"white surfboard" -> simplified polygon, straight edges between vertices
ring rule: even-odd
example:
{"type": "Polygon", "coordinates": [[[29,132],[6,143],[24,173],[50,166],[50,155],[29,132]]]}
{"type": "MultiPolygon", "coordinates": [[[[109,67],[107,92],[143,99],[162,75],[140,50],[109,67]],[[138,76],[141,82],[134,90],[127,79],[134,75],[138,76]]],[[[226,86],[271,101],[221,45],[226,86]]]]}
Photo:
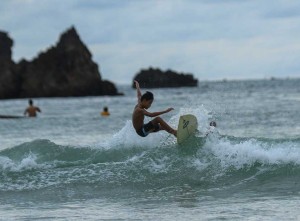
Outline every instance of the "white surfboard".
{"type": "Polygon", "coordinates": [[[193,134],[194,134],[198,126],[197,119],[194,115],[188,114],[189,115],[184,115],[180,116],[177,132],[177,143],[180,144],[183,142],[193,134]]]}

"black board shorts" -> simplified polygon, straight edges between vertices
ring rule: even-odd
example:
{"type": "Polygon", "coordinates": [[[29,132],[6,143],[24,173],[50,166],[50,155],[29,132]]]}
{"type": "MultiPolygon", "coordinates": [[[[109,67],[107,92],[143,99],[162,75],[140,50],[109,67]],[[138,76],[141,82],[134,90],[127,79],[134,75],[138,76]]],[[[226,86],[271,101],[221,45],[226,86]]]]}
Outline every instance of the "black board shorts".
{"type": "Polygon", "coordinates": [[[146,125],[145,123],[142,128],[137,131],[137,134],[141,136],[141,137],[145,137],[151,132],[156,132],[160,130],[160,126],[159,124],[155,125],[150,121],[150,123],[149,121],[146,125]]]}

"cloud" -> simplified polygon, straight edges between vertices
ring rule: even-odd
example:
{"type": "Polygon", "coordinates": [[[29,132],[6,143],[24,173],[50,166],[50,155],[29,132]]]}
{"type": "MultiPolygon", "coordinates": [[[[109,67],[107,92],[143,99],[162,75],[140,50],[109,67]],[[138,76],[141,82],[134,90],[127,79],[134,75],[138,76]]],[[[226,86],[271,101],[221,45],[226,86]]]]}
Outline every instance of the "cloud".
{"type": "Polygon", "coordinates": [[[270,7],[265,9],[265,11],[263,15],[265,18],[274,19],[294,18],[298,18],[300,15],[300,5],[298,1],[289,0],[285,1],[276,0],[272,3],[274,3],[274,5],[270,7]]]}
{"type": "Polygon", "coordinates": [[[299,47],[300,31],[299,3],[295,0],[277,0],[271,1],[247,0],[243,1],[235,0],[145,0],[132,0],[128,1],[118,0],[111,1],[105,0],[66,0],[62,2],[58,0],[12,0],[0,2],[0,10],[1,16],[0,27],[9,32],[11,37],[15,40],[14,59],[18,60],[23,57],[30,59],[37,55],[40,50],[44,50],[57,42],[60,33],[74,24],[81,38],[92,52],[94,60],[98,63],[101,69],[102,77],[120,83],[130,82],[132,78],[140,69],[152,66],[184,72],[190,72],[200,79],[247,78],[261,78],[274,75],[284,77],[298,74],[300,53],[299,47]],[[16,8],[23,9],[15,13],[16,8]]]}
{"type": "Polygon", "coordinates": [[[199,79],[206,80],[221,79],[225,78],[230,79],[246,79],[261,78],[275,76],[279,76],[287,71],[285,69],[291,66],[300,68],[296,61],[299,54],[300,44],[297,45],[292,43],[281,47],[274,48],[264,43],[267,39],[261,38],[236,41],[221,40],[193,41],[179,44],[177,43],[141,44],[127,45],[96,45],[91,49],[97,53],[96,60],[105,65],[101,67],[102,71],[108,75],[116,70],[118,73],[118,80],[123,83],[131,81],[135,73],[142,68],[153,67],[159,67],[165,70],[171,68],[181,72],[187,72],[194,73],[199,79]],[[117,62],[112,62],[106,58],[111,58],[117,62]],[[115,54],[113,51],[119,51],[115,54]]]}

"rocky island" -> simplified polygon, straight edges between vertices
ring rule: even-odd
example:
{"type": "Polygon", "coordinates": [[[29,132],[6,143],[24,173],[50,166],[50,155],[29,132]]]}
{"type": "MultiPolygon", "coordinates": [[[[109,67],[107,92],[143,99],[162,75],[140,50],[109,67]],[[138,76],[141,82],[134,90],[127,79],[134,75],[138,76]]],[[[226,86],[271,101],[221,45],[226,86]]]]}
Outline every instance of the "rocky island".
{"type": "MultiPolygon", "coordinates": [[[[177,73],[177,72],[170,70],[164,71],[166,72],[159,70],[161,69],[155,69],[150,67],[149,69],[143,70],[142,70],[138,73],[136,75],[133,79],[138,81],[140,85],[140,87],[147,88],[156,88],[177,87],[196,87],[198,84],[198,80],[194,78],[192,74],[177,73]]],[[[133,81],[132,87],[135,88],[135,85],[133,81]]]]}
{"type": "Polygon", "coordinates": [[[81,39],[73,26],[61,35],[57,44],[44,52],[40,53],[36,58],[31,61],[22,60],[16,64],[12,59],[12,54],[11,49],[13,45],[12,39],[4,32],[0,32],[0,99],[21,98],[48,97],[68,97],[87,96],[110,95],[120,95],[117,90],[116,86],[111,82],[102,79],[97,64],[92,59],[92,55],[81,39]]]}

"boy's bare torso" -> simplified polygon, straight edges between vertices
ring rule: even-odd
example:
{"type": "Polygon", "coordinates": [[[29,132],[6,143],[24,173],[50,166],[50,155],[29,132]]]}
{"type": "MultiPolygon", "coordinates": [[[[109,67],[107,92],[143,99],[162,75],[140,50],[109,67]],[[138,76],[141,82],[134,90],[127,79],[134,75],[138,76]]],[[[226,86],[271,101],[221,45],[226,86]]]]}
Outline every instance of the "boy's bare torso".
{"type": "Polygon", "coordinates": [[[133,112],[132,119],[133,125],[136,131],[138,131],[141,127],[142,129],[142,127],[144,123],[144,118],[143,109],[138,106],[140,105],[136,105],[133,112]]]}

